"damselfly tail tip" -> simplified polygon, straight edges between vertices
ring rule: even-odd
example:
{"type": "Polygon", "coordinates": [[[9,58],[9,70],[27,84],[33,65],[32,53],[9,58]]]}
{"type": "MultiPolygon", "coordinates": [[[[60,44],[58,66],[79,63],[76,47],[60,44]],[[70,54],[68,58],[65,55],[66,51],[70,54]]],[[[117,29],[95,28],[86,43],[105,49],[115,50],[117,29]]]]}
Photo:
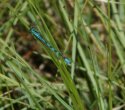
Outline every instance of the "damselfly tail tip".
{"type": "Polygon", "coordinates": [[[64,58],[65,63],[68,65],[72,64],[71,63],[71,60],[68,58],[64,58]]]}

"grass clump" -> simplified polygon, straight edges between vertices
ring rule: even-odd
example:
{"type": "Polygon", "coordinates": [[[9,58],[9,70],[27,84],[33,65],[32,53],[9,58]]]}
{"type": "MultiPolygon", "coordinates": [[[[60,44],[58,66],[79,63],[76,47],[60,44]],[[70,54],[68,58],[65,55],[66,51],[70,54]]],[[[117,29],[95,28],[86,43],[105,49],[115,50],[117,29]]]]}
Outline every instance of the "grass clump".
{"type": "Polygon", "coordinates": [[[109,1],[108,2],[89,0],[74,0],[76,1],[68,0],[29,0],[4,0],[0,2],[0,6],[2,10],[0,14],[0,63],[0,110],[34,109],[39,110],[45,109],[56,110],[95,110],[93,109],[102,110],[117,110],[124,109],[125,93],[124,81],[125,65],[125,56],[124,52],[125,44],[124,21],[125,14],[124,10],[125,6],[123,0],[118,3],[109,1]],[[52,45],[56,49],[62,52],[64,56],[69,58],[73,61],[70,65],[66,65],[63,58],[57,58],[51,50],[43,44],[33,38],[33,37],[28,30],[33,26],[38,29],[44,39],[52,45]]]}

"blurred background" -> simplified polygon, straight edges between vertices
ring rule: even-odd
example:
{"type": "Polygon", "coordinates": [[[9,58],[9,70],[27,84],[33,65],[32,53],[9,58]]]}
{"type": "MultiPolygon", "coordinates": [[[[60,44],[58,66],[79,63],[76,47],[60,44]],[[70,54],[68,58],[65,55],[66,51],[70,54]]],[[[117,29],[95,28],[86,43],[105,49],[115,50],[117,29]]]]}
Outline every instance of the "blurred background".
{"type": "Polygon", "coordinates": [[[2,0],[0,3],[0,70],[0,110],[125,110],[125,0],[119,0],[109,1],[103,0],[2,0]],[[57,57],[55,53],[42,42],[41,42],[29,31],[33,27],[38,30],[43,39],[50,44],[57,50],[62,53],[63,56],[57,57]],[[70,59],[72,61],[70,65],[65,64],[64,59],[65,57],[70,59]]]}

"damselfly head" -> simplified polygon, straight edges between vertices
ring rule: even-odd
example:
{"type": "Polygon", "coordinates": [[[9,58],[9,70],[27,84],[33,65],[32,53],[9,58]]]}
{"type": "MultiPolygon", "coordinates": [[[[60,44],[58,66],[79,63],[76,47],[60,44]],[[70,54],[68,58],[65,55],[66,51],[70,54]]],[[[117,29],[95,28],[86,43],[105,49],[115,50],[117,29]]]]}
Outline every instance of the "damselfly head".
{"type": "Polygon", "coordinates": [[[36,31],[37,30],[33,27],[31,27],[29,31],[32,33],[36,31]]]}

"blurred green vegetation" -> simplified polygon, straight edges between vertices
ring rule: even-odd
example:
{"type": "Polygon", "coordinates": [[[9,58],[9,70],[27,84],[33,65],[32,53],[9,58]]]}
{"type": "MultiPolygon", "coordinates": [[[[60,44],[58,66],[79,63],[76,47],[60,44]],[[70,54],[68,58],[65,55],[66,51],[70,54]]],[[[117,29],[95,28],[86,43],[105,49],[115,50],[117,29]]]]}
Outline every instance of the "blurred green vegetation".
{"type": "Polygon", "coordinates": [[[125,110],[125,29],[125,5],[124,0],[119,0],[119,3],[109,2],[105,2],[90,0],[0,0],[0,7],[1,10],[0,15],[0,110],[71,110],[125,110]],[[65,57],[72,59],[72,65],[66,65],[61,57],[59,60],[45,45],[34,39],[29,30],[33,26],[38,29],[43,37],[57,49],[63,53],[65,57]]]}

